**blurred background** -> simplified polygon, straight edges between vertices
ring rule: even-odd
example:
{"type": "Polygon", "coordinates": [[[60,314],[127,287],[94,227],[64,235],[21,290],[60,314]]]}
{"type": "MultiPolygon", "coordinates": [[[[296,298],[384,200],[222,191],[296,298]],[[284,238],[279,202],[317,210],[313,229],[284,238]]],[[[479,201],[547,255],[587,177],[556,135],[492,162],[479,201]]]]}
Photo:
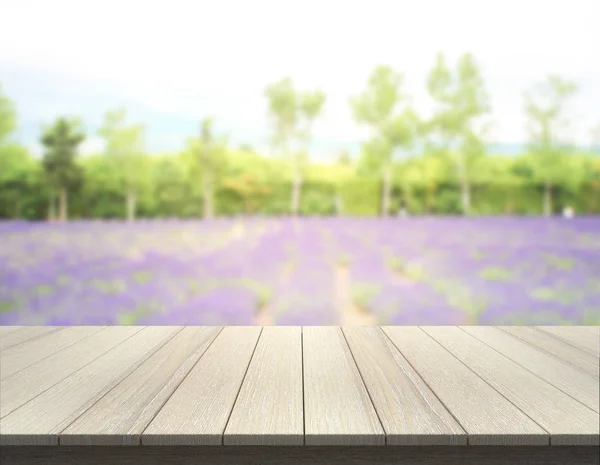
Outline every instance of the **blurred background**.
{"type": "Polygon", "coordinates": [[[348,2],[285,1],[154,2],[3,0],[0,27],[0,325],[161,324],[301,325],[359,324],[600,324],[600,61],[598,57],[600,3],[594,0],[501,2],[427,0],[415,3],[377,0],[348,2]]]}

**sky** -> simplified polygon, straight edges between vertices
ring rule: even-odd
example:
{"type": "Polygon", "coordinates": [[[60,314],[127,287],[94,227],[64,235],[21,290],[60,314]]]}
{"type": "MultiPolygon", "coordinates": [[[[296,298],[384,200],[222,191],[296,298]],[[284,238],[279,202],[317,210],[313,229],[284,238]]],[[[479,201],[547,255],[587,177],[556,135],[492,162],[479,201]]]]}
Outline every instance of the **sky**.
{"type": "Polygon", "coordinates": [[[568,111],[573,119],[572,137],[578,144],[590,145],[590,128],[600,122],[600,0],[412,0],[296,0],[189,0],[150,1],[126,0],[0,0],[0,84],[17,106],[19,126],[16,138],[37,153],[42,150],[37,141],[42,125],[62,115],[78,115],[84,120],[89,137],[82,148],[83,153],[97,153],[104,145],[96,133],[106,111],[123,106],[128,110],[128,121],[146,125],[146,148],[152,152],[179,151],[187,138],[198,134],[201,118],[214,116],[216,132],[228,135],[232,145],[247,144],[266,151],[270,131],[264,88],[269,84],[289,75],[299,90],[321,89],[328,95],[324,110],[314,127],[313,153],[324,159],[336,157],[343,149],[355,154],[370,132],[353,121],[348,98],[362,91],[375,65],[388,64],[405,75],[404,91],[412,96],[412,105],[426,117],[432,108],[425,89],[426,76],[438,52],[444,53],[453,66],[461,53],[472,52],[480,64],[491,99],[493,127],[489,143],[510,145],[526,143],[527,136],[522,93],[553,72],[578,83],[579,91],[568,111]]]}

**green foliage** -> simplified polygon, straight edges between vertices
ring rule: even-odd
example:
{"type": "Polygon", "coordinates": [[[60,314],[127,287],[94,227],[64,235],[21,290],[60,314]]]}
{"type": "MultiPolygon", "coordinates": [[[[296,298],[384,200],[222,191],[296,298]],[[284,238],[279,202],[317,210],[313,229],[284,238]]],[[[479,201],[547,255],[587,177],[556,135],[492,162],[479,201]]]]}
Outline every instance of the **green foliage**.
{"type": "Polygon", "coordinates": [[[536,84],[532,90],[525,94],[525,110],[529,119],[530,151],[535,157],[534,173],[540,181],[553,183],[562,177],[565,161],[565,156],[572,150],[568,142],[569,121],[565,114],[565,107],[577,89],[574,83],[565,80],[552,74],[543,82],[536,84]]]}
{"type": "Polygon", "coordinates": [[[342,213],[348,215],[375,216],[379,214],[380,210],[380,201],[381,183],[380,179],[366,176],[363,178],[357,178],[346,181],[340,185],[339,190],[342,201],[342,213]]]}
{"type": "MultiPolygon", "coordinates": [[[[553,188],[559,179],[563,179],[563,173],[568,163],[567,154],[573,150],[569,143],[569,121],[565,113],[565,108],[569,100],[577,90],[574,83],[567,81],[555,75],[550,75],[546,81],[536,84],[533,90],[525,95],[525,110],[529,120],[530,146],[531,153],[535,156],[534,173],[537,179],[545,184],[543,209],[545,215],[550,215],[554,209],[552,202],[553,188]]],[[[576,178],[571,181],[577,183],[576,178]]]]}
{"type": "Polygon", "coordinates": [[[311,183],[305,183],[303,187],[304,192],[302,198],[300,208],[301,213],[305,215],[331,215],[335,212],[334,199],[335,189],[331,184],[311,183]]]}
{"type": "MultiPolygon", "coordinates": [[[[553,75],[526,96],[526,109],[531,125],[529,152],[516,157],[486,156],[485,143],[489,128],[485,116],[491,111],[481,72],[473,56],[465,54],[452,70],[439,54],[428,77],[427,88],[436,108],[430,120],[423,121],[411,106],[409,97],[403,93],[403,75],[387,66],[377,66],[369,76],[365,91],[349,99],[354,119],[372,130],[355,160],[343,149],[334,163],[310,163],[311,130],[327,99],[320,90],[298,92],[289,77],[274,83],[264,89],[272,130],[272,142],[280,157],[265,157],[246,144],[232,150],[226,137],[215,137],[213,118],[204,118],[198,135],[187,140],[182,152],[156,155],[145,154],[143,126],[127,123],[124,108],[108,112],[98,133],[105,141],[104,153],[78,158],[77,149],[85,137],[79,121],[62,117],[44,129],[40,139],[46,150],[41,161],[32,157],[25,148],[9,141],[17,123],[14,106],[0,89],[0,217],[45,218],[59,196],[61,211],[65,212],[67,191],[78,191],[70,200],[73,217],[112,218],[130,216],[132,209],[145,217],[257,214],[285,214],[291,211],[305,215],[334,215],[339,205],[341,214],[374,216],[397,210],[402,198],[411,214],[539,214],[543,198],[545,210],[550,196],[554,198],[553,212],[570,204],[577,212],[600,213],[600,126],[591,130],[591,146],[581,153],[569,145],[569,130],[565,107],[575,90],[574,84],[553,75]],[[425,148],[418,158],[415,146],[425,148]]],[[[500,279],[494,270],[483,273],[490,279],[500,279]]],[[[406,277],[413,272],[405,265],[401,271],[406,277]]]]}
{"type": "Polygon", "coordinates": [[[14,105],[3,92],[2,86],[0,83],[0,148],[7,138],[16,128],[16,113],[14,105]]]}
{"type": "Polygon", "coordinates": [[[295,136],[296,128],[298,121],[298,113],[297,96],[293,86],[291,78],[283,78],[283,79],[268,86],[265,90],[265,95],[268,101],[269,116],[274,127],[274,133],[272,137],[272,143],[274,147],[281,148],[286,151],[291,138],[295,136]]]}
{"type": "Polygon", "coordinates": [[[122,108],[112,111],[106,113],[103,125],[98,132],[105,142],[105,153],[109,162],[114,164],[115,171],[119,173],[123,180],[126,188],[136,188],[143,182],[145,178],[143,158],[144,158],[143,134],[144,130],[142,125],[125,125],[126,114],[126,110],[122,108]]]}
{"type": "Polygon", "coordinates": [[[25,214],[31,214],[33,205],[31,192],[40,184],[41,167],[30,156],[25,148],[13,143],[8,143],[0,146],[0,217],[18,218],[25,214]]]}
{"type": "Polygon", "coordinates": [[[363,93],[350,99],[350,103],[354,116],[357,121],[378,129],[391,117],[398,101],[401,95],[399,89],[402,83],[403,79],[402,75],[396,72],[392,68],[381,65],[376,67],[369,78],[367,88],[363,93]]]}
{"type": "Polygon", "coordinates": [[[48,184],[55,189],[62,189],[72,187],[81,182],[83,173],[79,165],[75,164],[75,158],[77,154],[77,149],[84,140],[85,136],[81,129],[79,120],[64,118],[58,118],[53,125],[45,127],[40,141],[45,148],[45,153],[42,161],[48,184]]]}
{"type": "Polygon", "coordinates": [[[430,120],[421,124],[421,133],[426,136],[428,149],[435,148],[443,152],[451,153],[455,162],[457,179],[461,186],[461,211],[468,214],[471,210],[470,199],[470,180],[474,163],[484,155],[485,147],[483,140],[489,129],[489,125],[481,119],[490,111],[489,98],[477,63],[472,55],[466,54],[459,57],[455,74],[447,67],[443,54],[439,54],[433,67],[429,74],[427,86],[430,95],[437,105],[434,115],[430,120]],[[457,143],[458,150],[450,152],[457,143]]]}

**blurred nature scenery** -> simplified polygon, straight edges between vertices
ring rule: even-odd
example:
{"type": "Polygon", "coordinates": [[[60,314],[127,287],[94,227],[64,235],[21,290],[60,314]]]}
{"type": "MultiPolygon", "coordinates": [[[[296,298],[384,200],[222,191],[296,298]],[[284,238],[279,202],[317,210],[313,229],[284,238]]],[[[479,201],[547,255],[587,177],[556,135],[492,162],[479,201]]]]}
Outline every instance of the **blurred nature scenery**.
{"type": "Polygon", "coordinates": [[[595,0],[505,2],[456,0],[321,2],[232,1],[208,2],[75,1],[3,0],[0,19],[0,325],[341,325],[600,324],[600,60],[598,56],[600,4],[595,0]]]}

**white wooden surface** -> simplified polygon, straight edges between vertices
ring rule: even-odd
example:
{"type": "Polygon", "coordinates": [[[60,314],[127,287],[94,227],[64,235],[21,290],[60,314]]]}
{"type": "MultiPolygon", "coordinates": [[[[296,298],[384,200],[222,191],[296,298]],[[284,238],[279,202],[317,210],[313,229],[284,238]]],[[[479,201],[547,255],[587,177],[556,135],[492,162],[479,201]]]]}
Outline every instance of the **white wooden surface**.
{"type": "Polygon", "coordinates": [[[462,448],[471,445],[598,445],[598,372],[593,370],[600,360],[594,353],[597,328],[570,328],[566,331],[542,328],[446,327],[139,327],[76,328],[0,327],[0,373],[5,366],[8,372],[0,375],[0,445],[96,445],[117,446],[156,445],[449,445],[462,448]]]}

